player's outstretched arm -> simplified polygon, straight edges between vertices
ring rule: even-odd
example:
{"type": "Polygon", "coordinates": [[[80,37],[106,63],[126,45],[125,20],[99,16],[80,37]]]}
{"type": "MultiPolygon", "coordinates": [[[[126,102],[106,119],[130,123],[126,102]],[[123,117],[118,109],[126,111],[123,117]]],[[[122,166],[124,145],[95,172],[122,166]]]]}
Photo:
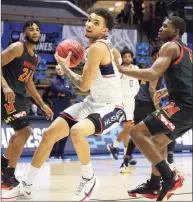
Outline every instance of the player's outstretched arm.
{"type": "Polygon", "coordinates": [[[69,68],[71,52],[67,57],[68,58],[61,58],[56,52],[55,57],[59,65],[63,68],[65,73],[75,86],[77,86],[81,91],[86,92],[90,89],[92,82],[97,73],[98,69],[102,59],[104,56],[104,47],[105,45],[101,43],[93,43],[89,48],[88,55],[88,59],[83,69],[83,71],[82,75],[79,75],[75,73],[69,68]]]}
{"type": "Polygon", "coordinates": [[[169,66],[172,60],[176,58],[174,56],[175,54],[177,45],[173,43],[169,42],[167,43],[165,43],[161,48],[159,52],[159,56],[157,60],[153,63],[152,67],[147,69],[132,69],[126,68],[122,66],[119,69],[120,72],[129,76],[140,79],[141,80],[152,81],[157,79],[161,76],[163,75],[163,74],[169,66]]]}
{"type": "Polygon", "coordinates": [[[122,58],[120,52],[115,48],[113,48],[113,51],[114,61],[117,67],[118,69],[119,67],[122,63],[122,58]]]}
{"type": "MultiPolygon", "coordinates": [[[[21,56],[23,52],[23,46],[21,42],[15,42],[9,46],[4,50],[2,51],[1,58],[1,66],[3,67],[9,63],[16,58],[21,56]]],[[[8,102],[14,102],[15,100],[15,95],[13,91],[9,86],[6,81],[3,75],[2,68],[1,70],[1,82],[2,90],[5,96],[5,100],[8,102]]],[[[15,68],[17,68],[16,66],[15,68]]]]}

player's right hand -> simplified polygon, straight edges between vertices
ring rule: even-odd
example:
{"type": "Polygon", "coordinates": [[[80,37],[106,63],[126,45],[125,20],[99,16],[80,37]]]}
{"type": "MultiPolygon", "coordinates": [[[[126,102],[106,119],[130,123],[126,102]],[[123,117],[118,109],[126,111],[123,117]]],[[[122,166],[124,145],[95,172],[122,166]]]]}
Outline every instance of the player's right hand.
{"type": "Polygon", "coordinates": [[[72,54],[71,50],[68,54],[69,55],[65,58],[60,57],[58,54],[58,52],[56,52],[54,56],[58,64],[64,69],[65,68],[69,68],[70,64],[70,59],[72,54]]]}
{"type": "Polygon", "coordinates": [[[48,105],[44,104],[41,106],[41,108],[46,114],[47,120],[51,120],[52,121],[53,120],[53,116],[54,114],[50,107],[48,105]]]}
{"type": "Polygon", "coordinates": [[[5,101],[9,103],[15,102],[15,94],[13,90],[9,87],[5,87],[2,89],[5,96],[5,101]]]}

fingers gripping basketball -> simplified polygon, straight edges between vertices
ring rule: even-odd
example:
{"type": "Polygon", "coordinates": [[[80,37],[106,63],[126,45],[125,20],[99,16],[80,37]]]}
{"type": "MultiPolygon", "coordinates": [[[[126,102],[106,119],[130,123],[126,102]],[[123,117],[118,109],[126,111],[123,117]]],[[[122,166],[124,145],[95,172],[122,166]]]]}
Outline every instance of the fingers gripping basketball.
{"type": "Polygon", "coordinates": [[[59,44],[58,45],[56,49],[56,50],[58,53],[58,55],[64,58],[65,58],[69,55],[68,54],[70,50],[72,53],[70,60],[70,67],[74,67],[80,64],[80,63],[84,58],[84,54],[85,50],[83,46],[78,42],[75,40],[68,39],[63,41],[59,44]]]}

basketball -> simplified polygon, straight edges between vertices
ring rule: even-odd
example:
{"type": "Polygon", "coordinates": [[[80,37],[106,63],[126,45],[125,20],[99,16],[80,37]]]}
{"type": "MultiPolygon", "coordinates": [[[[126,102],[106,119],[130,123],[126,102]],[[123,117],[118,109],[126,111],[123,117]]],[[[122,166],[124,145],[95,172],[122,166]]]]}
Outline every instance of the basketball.
{"type": "Polygon", "coordinates": [[[85,50],[83,46],[77,41],[76,40],[68,39],[69,40],[65,40],[58,44],[57,49],[56,47],[56,52],[57,50],[59,56],[65,58],[66,58],[69,52],[71,51],[72,53],[70,61],[70,68],[72,68],[80,64],[80,63],[84,58],[84,54],[85,50]]]}

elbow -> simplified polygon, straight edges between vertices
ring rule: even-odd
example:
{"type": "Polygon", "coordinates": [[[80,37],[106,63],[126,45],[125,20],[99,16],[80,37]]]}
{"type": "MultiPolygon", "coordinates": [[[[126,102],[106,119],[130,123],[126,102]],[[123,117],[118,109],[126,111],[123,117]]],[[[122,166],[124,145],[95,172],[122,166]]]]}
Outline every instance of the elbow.
{"type": "Polygon", "coordinates": [[[83,92],[87,92],[91,89],[89,88],[81,88],[79,89],[83,92]]]}
{"type": "Polygon", "coordinates": [[[90,85],[86,85],[84,84],[80,86],[80,90],[83,92],[88,92],[90,89],[90,85]]]}

